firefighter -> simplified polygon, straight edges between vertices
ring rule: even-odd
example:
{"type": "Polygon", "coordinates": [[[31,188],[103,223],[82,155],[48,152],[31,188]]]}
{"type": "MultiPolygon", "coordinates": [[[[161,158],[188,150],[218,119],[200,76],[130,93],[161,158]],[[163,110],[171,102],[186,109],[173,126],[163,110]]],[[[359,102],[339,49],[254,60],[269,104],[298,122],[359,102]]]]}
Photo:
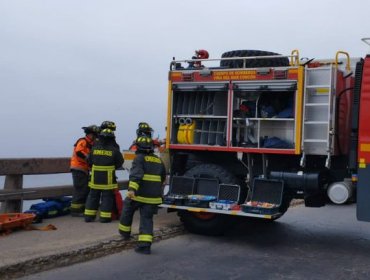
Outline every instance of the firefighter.
{"type": "Polygon", "coordinates": [[[107,128],[113,131],[116,131],[116,126],[114,122],[112,121],[103,121],[100,127],[101,129],[102,130],[107,128]]]}
{"type": "Polygon", "coordinates": [[[111,222],[112,218],[112,211],[114,200],[114,190],[118,188],[115,171],[118,168],[122,166],[124,160],[119,150],[115,147],[114,140],[114,132],[110,129],[106,128],[101,131],[99,135],[99,141],[94,145],[88,158],[88,162],[91,167],[91,174],[89,183],[90,191],[86,202],[85,213],[85,222],[91,222],[95,220],[100,201],[101,199],[100,210],[100,222],[105,223],[111,222]]]}
{"type": "MultiPolygon", "coordinates": [[[[136,131],[136,134],[137,138],[142,136],[146,136],[152,138],[153,129],[152,129],[148,123],[144,122],[140,122],[136,131]]],[[[158,148],[164,143],[157,139],[153,139],[153,142],[154,148],[158,148]]],[[[137,151],[137,146],[135,141],[134,140],[132,144],[129,148],[129,150],[133,151],[137,151]]]]}
{"type": "MultiPolygon", "coordinates": [[[[137,139],[141,136],[146,136],[151,138],[153,130],[148,123],[144,122],[140,122],[136,131],[136,140],[137,139]]],[[[129,148],[129,150],[133,151],[137,151],[137,148],[136,141],[135,139],[129,148]]]]}
{"type": "Polygon", "coordinates": [[[73,155],[72,155],[70,163],[70,167],[72,175],[73,183],[74,188],[70,211],[72,216],[83,216],[85,205],[89,190],[88,185],[89,167],[87,161],[87,157],[90,151],[99,131],[99,127],[95,125],[91,125],[86,127],[82,127],[85,133],[85,137],[78,139],[74,145],[73,155]]]}
{"type": "Polygon", "coordinates": [[[152,137],[152,134],[153,130],[148,123],[144,122],[140,122],[138,125],[138,129],[136,131],[137,137],[143,136],[152,137]]]}
{"type": "MultiPolygon", "coordinates": [[[[100,127],[101,130],[108,128],[109,129],[113,131],[113,132],[116,131],[116,124],[112,121],[103,121],[100,127]]],[[[114,144],[120,151],[120,146],[118,144],[115,139],[115,136],[114,139],[114,144]]]]}
{"type": "Polygon", "coordinates": [[[131,228],[134,212],[140,208],[140,224],[138,242],[135,252],[146,254],[151,254],[151,246],[153,238],[153,215],[157,213],[158,205],[162,203],[163,184],[166,177],[165,168],[160,158],[153,154],[153,140],[149,137],[145,136],[137,137],[136,144],[138,149],[130,171],[128,191],[124,202],[122,214],[120,219],[119,232],[125,241],[130,239],[131,228]]]}
{"type": "MultiPolygon", "coordinates": [[[[202,50],[196,50],[195,52],[195,56],[192,56],[192,59],[207,59],[209,58],[209,54],[207,50],[200,49],[202,50]]],[[[189,68],[204,68],[204,67],[201,63],[201,61],[192,61],[187,63],[189,63],[188,69],[189,68]]]]}

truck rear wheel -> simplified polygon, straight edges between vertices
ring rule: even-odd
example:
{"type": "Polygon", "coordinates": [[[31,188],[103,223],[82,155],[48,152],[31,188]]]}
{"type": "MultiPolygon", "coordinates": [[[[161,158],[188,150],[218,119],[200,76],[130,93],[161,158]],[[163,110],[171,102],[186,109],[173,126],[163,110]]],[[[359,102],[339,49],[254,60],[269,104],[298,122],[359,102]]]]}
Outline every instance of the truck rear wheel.
{"type": "Polygon", "coordinates": [[[185,228],[192,233],[206,235],[212,235],[214,236],[221,235],[230,227],[231,223],[231,219],[228,215],[209,213],[200,213],[185,211],[180,211],[179,215],[184,224],[185,228]]]}
{"type": "MultiPolygon", "coordinates": [[[[209,213],[204,213],[184,211],[180,211],[179,215],[184,224],[185,228],[190,232],[198,234],[211,235],[219,235],[224,233],[230,226],[233,217],[231,217],[228,215],[209,213]]],[[[227,184],[238,184],[238,179],[231,173],[227,170],[220,166],[215,164],[201,164],[192,168],[185,173],[184,176],[190,177],[213,178],[217,178],[220,183],[227,184]]]]}
{"type": "MultiPolygon", "coordinates": [[[[289,66],[289,59],[286,57],[279,57],[277,58],[271,58],[251,59],[247,59],[245,63],[246,63],[245,67],[248,68],[266,67],[270,67],[289,66]]],[[[256,50],[235,50],[233,51],[229,51],[222,54],[222,58],[239,57],[245,57],[264,56],[279,55],[279,54],[272,52],[256,50]]],[[[232,68],[243,68],[243,60],[221,60],[220,65],[221,67],[232,68]]]]}

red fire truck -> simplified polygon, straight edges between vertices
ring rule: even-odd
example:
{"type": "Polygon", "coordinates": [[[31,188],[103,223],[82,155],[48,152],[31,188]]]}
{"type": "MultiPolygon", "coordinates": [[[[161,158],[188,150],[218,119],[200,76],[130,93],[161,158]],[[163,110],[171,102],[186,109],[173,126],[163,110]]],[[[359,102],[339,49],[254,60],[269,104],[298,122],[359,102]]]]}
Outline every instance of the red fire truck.
{"type": "MultiPolygon", "coordinates": [[[[167,148],[170,154],[170,187],[162,205],[172,211],[177,211],[186,228],[193,232],[205,234],[217,234],[223,232],[237,216],[276,220],[288,210],[292,199],[303,199],[306,207],[320,207],[331,201],[340,204],[351,200],[357,202],[357,219],[363,221],[370,221],[370,99],[370,54],[363,58],[351,58],[346,52],[338,51],[332,59],[300,59],[298,49],[287,56],[265,51],[251,50],[237,50],[224,53],[220,59],[209,59],[207,50],[199,50],[191,60],[172,61],[170,65],[168,93],[167,148]]],[[[370,45],[370,38],[363,38],[364,42],[370,45]]]]}

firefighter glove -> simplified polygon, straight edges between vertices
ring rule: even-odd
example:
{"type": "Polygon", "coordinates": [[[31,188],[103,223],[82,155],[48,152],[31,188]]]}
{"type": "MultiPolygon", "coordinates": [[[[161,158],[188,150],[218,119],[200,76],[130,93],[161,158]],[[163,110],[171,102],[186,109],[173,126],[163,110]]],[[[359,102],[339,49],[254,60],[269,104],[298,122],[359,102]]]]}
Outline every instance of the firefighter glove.
{"type": "Polygon", "coordinates": [[[127,197],[131,199],[133,199],[135,196],[135,192],[131,190],[127,192],[127,197]]]}

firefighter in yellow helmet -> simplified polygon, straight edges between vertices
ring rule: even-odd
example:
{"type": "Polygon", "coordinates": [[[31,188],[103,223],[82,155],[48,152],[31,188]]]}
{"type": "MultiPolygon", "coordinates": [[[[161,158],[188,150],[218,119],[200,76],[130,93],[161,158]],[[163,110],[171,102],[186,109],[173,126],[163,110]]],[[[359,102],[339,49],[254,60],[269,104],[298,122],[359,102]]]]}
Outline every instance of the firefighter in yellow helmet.
{"type": "Polygon", "coordinates": [[[99,135],[99,141],[94,145],[88,158],[88,162],[91,167],[91,174],[89,183],[90,191],[86,202],[85,213],[85,222],[90,222],[94,221],[100,204],[100,222],[106,223],[112,221],[112,210],[114,202],[114,190],[118,188],[115,171],[118,168],[122,166],[124,160],[120,151],[115,145],[114,136],[114,132],[110,129],[103,129],[99,135]]]}
{"type": "Polygon", "coordinates": [[[99,127],[95,125],[91,125],[86,127],[82,127],[86,135],[85,137],[78,139],[74,145],[73,155],[72,155],[70,163],[70,167],[72,175],[74,189],[73,194],[70,211],[72,216],[82,216],[85,208],[85,204],[89,191],[88,185],[89,167],[87,162],[87,158],[90,151],[99,132],[99,127]]]}
{"type": "Polygon", "coordinates": [[[162,203],[163,185],[166,175],[165,168],[160,158],[153,154],[153,140],[149,137],[145,136],[141,136],[136,139],[136,144],[138,148],[136,152],[136,157],[133,162],[129,177],[129,183],[127,195],[125,199],[119,226],[119,233],[123,236],[124,240],[129,240],[131,231],[133,216],[136,210],[140,208],[140,224],[138,242],[135,252],[146,254],[151,254],[151,246],[153,238],[153,215],[157,213],[158,205],[162,203]]]}

